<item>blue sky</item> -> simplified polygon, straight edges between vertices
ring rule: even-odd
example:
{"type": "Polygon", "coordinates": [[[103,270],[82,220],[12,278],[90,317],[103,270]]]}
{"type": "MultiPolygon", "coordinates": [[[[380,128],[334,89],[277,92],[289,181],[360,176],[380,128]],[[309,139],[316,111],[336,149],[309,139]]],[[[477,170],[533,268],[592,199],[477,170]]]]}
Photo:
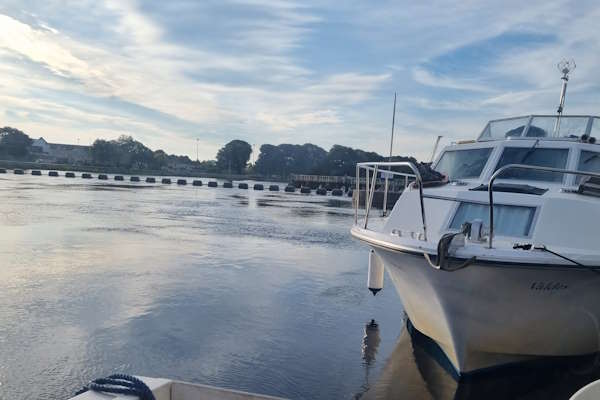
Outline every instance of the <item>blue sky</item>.
{"type": "Polygon", "coordinates": [[[555,112],[561,83],[555,64],[563,58],[574,58],[578,64],[570,82],[565,113],[597,113],[600,84],[600,5],[593,1],[456,1],[402,2],[394,1],[344,2],[260,0],[188,0],[156,1],[110,0],[104,1],[0,0],[0,124],[18,127],[33,137],[42,136],[54,142],[90,144],[97,137],[112,139],[127,133],[153,148],[196,157],[196,138],[200,141],[200,159],[213,159],[219,147],[231,139],[242,139],[258,146],[264,143],[315,143],[327,149],[336,143],[386,153],[388,148],[394,90],[399,92],[394,153],[427,158],[437,135],[444,135],[444,141],[476,137],[488,119],[518,114],[555,112]]]}

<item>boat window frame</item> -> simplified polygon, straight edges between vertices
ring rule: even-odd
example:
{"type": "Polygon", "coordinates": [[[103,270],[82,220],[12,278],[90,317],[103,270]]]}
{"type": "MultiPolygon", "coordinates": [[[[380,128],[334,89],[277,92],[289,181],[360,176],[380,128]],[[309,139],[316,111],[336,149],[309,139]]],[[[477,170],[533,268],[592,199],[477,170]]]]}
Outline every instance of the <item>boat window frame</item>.
{"type": "MultiPolygon", "coordinates": [[[[496,229],[494,229],[494,238],[511,239],[532,239],[540,212],[541,208],[541,204],[535,204],[527,203],[519,204],[503,202],[494,202],[496,206],[526,207],[534,210],[527,236],[509,236],[497,233],[496,229]]],[[[489,202],[470,199],[453,198],[453,199],[448,198],[445,200],[450,200],[455,203],[449,211],[445,223],[441,225],[443,228],[441,234],[448,232],[459,232],[459,230],[451,227],[452,223],[461,204],[466,203],[477,204],[489,207],[489,202]]],[[[489,229],[489,221],[487,225],[482,225],[489,229]]],[[[523,194],[518,194],[519,196],[523,196],[523,194]]],[[[487,212],[489,213],[489,208],[487,212]]]]}
{"type": "Polygon", "coordinates": [[[498,144],[490,143],[486,143],[482,145],[483,143],[473,141],[475,142],[466,143],[452,144],[444,148],[438,155],[433,163],[431,168],[437,171],[436,169],[441,160],[443,156],[446,152],[462,151],[482,149],[489,149],[490,151],[486,161],[481,170],[479,175],[475,177],[461,178],[455,179],[452,181],[476,180],[480,180],[487,172],[491,160],[495,159],[495,152],[498,144]]]}
{"type": "MultiPolygon", "coordinates": [[[[526,149],[531,148],[536,141],[536,139],[528,138],[526,142],[525,138],[514,140],[506,140],[498,147],[498,151],[489,172],[489,177],[500,168],[499,164],[506,148],[521,148],[526,149]]],[[[557,141],[546,141],[540,139],[536,149],[542,149],[567,150],[567,156],[565,164],[562,168],[570,168],[574,158],[579,158],[575,154],[577,149],[568,143],[557,141]]],[[[554,181],[508,178],[504,178],[500,175],[497,179],[498,182],[508,183],[521,182],[536,182],[538,187],[541,183],[543,185],[554,185],[565,186],[569,181],[569,174],[563,174],[561,181],[554,181]]],[[[534,164],[525,164],[529,166],[534,164]]]]}
{"type": "MultiPolygon", "coordinates": [[[[595,150],[590,149],[586,148],[580,147],[578,149],[578,153],[576,159],[574,163],[575,167],[576,170],[580,170],[580,165],[581,159],[583,155],[583,152],[586,152],[598,154],[598,157],[600,157],[600,147],[597,151],[595,150]]],[[[575,185],[577,185],[581,183],[581,179],[585,177],[582,176],[578,176],[580,177],[575,177],[574,182],[575,180],[575,185]]],[[[596,171],[590,171],[586,170],[586,172],[596,172],[600,173],[600,170],[596,171]]]]}

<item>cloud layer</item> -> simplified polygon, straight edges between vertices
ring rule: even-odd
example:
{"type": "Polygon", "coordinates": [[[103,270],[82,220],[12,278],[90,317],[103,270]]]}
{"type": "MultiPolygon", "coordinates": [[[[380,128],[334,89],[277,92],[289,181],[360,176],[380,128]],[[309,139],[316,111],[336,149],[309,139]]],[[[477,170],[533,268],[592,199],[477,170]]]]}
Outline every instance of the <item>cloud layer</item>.
{"type": "Polygon", "coordinates": [[[488,3],[435,1],[426,5],[393,2],[328,4],[317,1],[254,0],[143,2],[131,1],[34,2],[9,1],[0,6],[0,107],[4,125],[19,127],[34,137],[43,136],[52,141],[91,143],[95,137],[113,138],[127,132],[150,146],[193,156],[197,137],[201,142],[201,158],[211,158],[226,141],[239,137],[253,144],[313,142],[327,148],[336,142],[385,153],[389,136],[393,91],[400,91],[395,153],[428,156],[435,136],[442,134],[449,140],[475,137],[487,119],[513,114],[554,112],[561,81],[554,65],[563,57],[574,57],[578,63],[567,98],[567,112],[595,113],[600,76],[594,72],[599,63],[598,20],[600,9],[594,2],[549,1],[488,3]]]}

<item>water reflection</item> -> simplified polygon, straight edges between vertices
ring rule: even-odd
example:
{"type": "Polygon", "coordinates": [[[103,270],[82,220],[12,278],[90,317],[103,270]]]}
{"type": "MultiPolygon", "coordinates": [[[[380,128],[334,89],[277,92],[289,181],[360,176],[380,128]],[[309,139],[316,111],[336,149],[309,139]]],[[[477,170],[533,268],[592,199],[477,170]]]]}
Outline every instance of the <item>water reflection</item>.
{"type": "Polygon", "coordinates": [[[597,356],[575,357],[549,360],[545,359],[496,369],[492,371],[476,374],[457,380],[450,364],[437,344],[416,330],[408,321],[393,352],[388,358],[378,380],[361,398],[369,400],[375,399],[379,400],[400,398],[431,399],[566,399],[588,383],[600,378],[600,364],[597,356]]]}
{"type": "Polygon", "coordinates": [[[362,357],[365,374],[364,382],[360,391],[353,397],[356,399],[361,398],[363,394],[369,390],[370,386],[369,379],[370,371],[376,360],[376,355],[381,341],[379,329],[379,326],[373,318],[371,321],[365,325],[361,349],[362,351],[362,357]]]}

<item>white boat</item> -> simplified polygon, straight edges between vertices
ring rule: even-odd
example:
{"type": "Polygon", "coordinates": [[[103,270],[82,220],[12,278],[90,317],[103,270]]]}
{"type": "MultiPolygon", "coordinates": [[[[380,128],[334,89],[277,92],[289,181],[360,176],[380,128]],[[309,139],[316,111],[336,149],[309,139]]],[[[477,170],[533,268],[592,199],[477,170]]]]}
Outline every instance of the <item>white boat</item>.
{"type": "MultiPolygon", "coordinates": [[[[134,378],[141,381],[152,394],[155,400],[284,400],[283,398],[256,394],[204,385],[160,378],[138,377],[134,378]]],[[[131,395],[89,390],[72,398],[72,400],[132,400],[144,397],[137,395],[131,395]]]]}
{"type": "Polygon", "coordinates": [[[365,195],[356,197],[355,224],[351,230],[352,235],[372,247],[371,265],[384,265],[398,292],[406,312],[414,327],[437,342],[459,375],[541,356],[573,356],[600,352],[600,148],[593,139],[600,135],[600,118],[592,116],[565,116],[561,114],[566,85],[565,79],[558,116],[533,115],[490,121],[476,140],[455,143],[444,148],[431,166],[448,180],[427,184],[422,177],[424,167],[405,162],[370,162],[357,164],[356,194],[362,190],[365,195]],[[387,187],[393,175],[411,181],[381,225],[375,228],[369,215],[376,187],[387,187]],[[384,169],[384,178],[378,175],[384,169]]]}

